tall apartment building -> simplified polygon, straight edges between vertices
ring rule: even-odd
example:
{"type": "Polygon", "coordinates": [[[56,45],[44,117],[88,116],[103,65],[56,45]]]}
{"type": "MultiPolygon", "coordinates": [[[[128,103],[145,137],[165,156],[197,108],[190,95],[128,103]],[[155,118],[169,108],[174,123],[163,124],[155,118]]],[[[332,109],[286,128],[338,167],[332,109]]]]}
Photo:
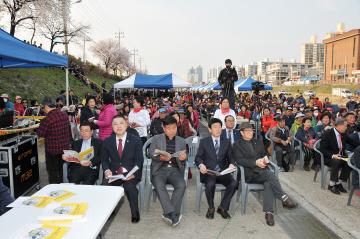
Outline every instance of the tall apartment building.
{"type": "Polygon", "coordinates": [[[310,65],[306,64],[299,63],[293,62],[279,62],[268,65],[266,69],[268,78],[267,82],[272,85],[280,85],[287,81],[291,79],[298,79],[302,76],[308,75],[307,74],[310,65]]]}

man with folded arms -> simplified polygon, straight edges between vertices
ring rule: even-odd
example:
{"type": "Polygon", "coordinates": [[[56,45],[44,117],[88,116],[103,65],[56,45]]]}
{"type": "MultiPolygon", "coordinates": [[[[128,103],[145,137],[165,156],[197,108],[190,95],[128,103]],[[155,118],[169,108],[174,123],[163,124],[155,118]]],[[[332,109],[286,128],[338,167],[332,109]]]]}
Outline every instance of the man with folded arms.
{"type": "Polygon", "coordinates": [[[283,207],[290,209],[294,209],[297,205],[282,189],[278,179],[273,172],[268,169],[268,161],[265,156],[267,155],[262,141],[259,137],[258,139],[253,138],[253,130],[252,125],[246,122],[241,124],[240,128],[241,138],[233,145],[233,157],[237,164],[244,167],[245,176],[245,180],[247,183],[264,184],[264,191],[263,210],[265,213],[265,217],[267,225],[272,226],[274,225],[273,207],[274,201],[274,197],[282,201],[283,207]]]}
{"type": "Polygon", "coordinates": [[[164,212],[162,218],[167,222],[174,227],[180,223],[182,216],[180,212],[183,198],[186,187],[186,184],[184,178],[184,173],[186,165],[186,161],[187,157],[186,152],[186,144],[183,138],[176,136],[177,130],[177,122],[175,118],[171,116],[167,116],[163,121],[163,125],[164,133],[154,136],[149,151],[152,159],[151,168],[151,181],[155,189],[158,196],[164,212]],[[176,152],[183,151],[176,157],[171,157],[163,155],[156,155],[155,151],[156,149],[173,154],[176,152]],[[171,199],[166,188],[166,184],[171,184],[174,188],[171,199]]]}
{"type": "Polygon", "coordinates": [[[114,133],[104,140],[102,144],[101,155],[101,160],[106,180],[113,175],[122,175],[126,176],[136,165],[139,169],[126,180],[119,179],[108,184],[111,186],[123,186],[124,190],[129,202],[132,216],[131,221],[133,223],[137,223],[140,221],[140,217],[138,205],[138,192],[136,185],[141,181],[143,160],[142,147],[142,143],[139,137],[126,132],[128,125],[123,115],[117,115],[112,120],[112,128],[114,133]]]}
{"type": "Polygon", "coordinates": [[[201,139],[195,160],[196,165],[199,169],[201,174],[200,177],[200,181],[205,184],[205,192],[209,207],[205,217],[213,220],[215,211],[214,202],[214,196],[217,183],[222,184],[226,187],[225,193],[217,210],[217,212],[225,219],[230,219],[231,217],[228,212],[231,200],[238,184],[231,174],[226,174],[222,176],[216,176],[207,171],[211,170],[220,172],[228,168],[235,169],[234,161],[231,155],[231,142],[224,138],[220,138],[222,130],[222,121],[217,118],[211,118],[208,125],[211,136],[201,139]]]}

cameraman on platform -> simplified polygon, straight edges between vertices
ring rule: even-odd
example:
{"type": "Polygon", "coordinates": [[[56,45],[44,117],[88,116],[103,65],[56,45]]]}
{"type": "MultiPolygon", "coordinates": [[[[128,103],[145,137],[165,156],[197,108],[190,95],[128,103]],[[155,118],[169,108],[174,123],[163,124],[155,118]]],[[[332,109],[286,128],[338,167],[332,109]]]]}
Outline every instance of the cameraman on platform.
{"type": "Polygon", "coordinates": [[[235,110],[235,98],[234,83],[238,78],[237,72],[236,71],[234,67],[231,67],[232,63],[233,62],[229,59],[228,58],[225,62],[226,69],[225,67],[220,73],[218,79],[218,81],[221,87],[222,91],[222,97],[224,98],[228,98],[230,102],[230,108],[234,110],[235,110]]]}

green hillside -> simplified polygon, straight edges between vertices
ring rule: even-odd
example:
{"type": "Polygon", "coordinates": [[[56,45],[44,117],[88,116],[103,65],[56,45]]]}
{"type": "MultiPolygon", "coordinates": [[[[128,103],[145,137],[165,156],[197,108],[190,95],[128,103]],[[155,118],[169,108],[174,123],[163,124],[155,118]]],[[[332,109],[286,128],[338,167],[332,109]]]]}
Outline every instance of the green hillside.
{"type": "MultiPolygon", "coordinates": [[[[31,69],[0,69],[0,93],[8,93],[12,99],[16,95],[20,95],[24,98],[42,100],[46,96],[57,97],[60,91],[65,89],[65,71],[57,68],[33,68],[31,69]]],[[[89,87],[85,85],[74,77],[69,74],[69,83],[71,90],[72,88],[78,97],[83,98],[87,91],[93,94],[97,93],[89,87]]]]}
{"type": "MultiPolygon", "coordinates": [[[[58,68],[32,68],[30,69],[0,69],[0,94],[4,93],[8,93],[13,100],[16,95],[20,95],[25,99],[35,99],[41,101],[46,96],[50,96],[56,98],[65,87],[65,71],[58,68]]],[[[98,85],[99,89],[104,79],[106,82],[106,89],[110,90],[113,85],[123,79],[122,78],[109,74],[97,66],[89,62],[84,63],[80,60],[70,55],[69,60],[69,64],[70,68],[74,64],[83,69],[84,73],[88,78],[89,80],[98,85]]],[[[96,95],[96,91],[91,89],[90,86],[85,85],[82,81],[77,79],[73,76],[69,74],[69,86],[80,99],[83,99],[85,94],[89,92],[96,95]]]]}

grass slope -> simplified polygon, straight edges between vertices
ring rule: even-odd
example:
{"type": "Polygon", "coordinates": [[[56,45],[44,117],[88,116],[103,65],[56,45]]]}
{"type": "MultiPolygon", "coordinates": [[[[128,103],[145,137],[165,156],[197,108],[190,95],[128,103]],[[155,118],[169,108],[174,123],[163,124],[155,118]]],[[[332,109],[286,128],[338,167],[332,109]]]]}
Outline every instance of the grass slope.
{"type": "MultiPolygon", "coordinates": [[[[27,69],[0,69],[0,93],[8,93],[13,100],[16,95],[20,95],[24,98],[29,99],[36,99],[41,101],[46,96],[57,97],[60,91],[65,89],[65,71],[57,68],[31,68],[27,69]]],[[[75,94],[81,99],[83,98],[86,92],[90,92],[92,94],[96,94],[91,88],[86,86],[80,81],[69,74],[69,84],[71,89],[73,89],[75,94]]]]}

